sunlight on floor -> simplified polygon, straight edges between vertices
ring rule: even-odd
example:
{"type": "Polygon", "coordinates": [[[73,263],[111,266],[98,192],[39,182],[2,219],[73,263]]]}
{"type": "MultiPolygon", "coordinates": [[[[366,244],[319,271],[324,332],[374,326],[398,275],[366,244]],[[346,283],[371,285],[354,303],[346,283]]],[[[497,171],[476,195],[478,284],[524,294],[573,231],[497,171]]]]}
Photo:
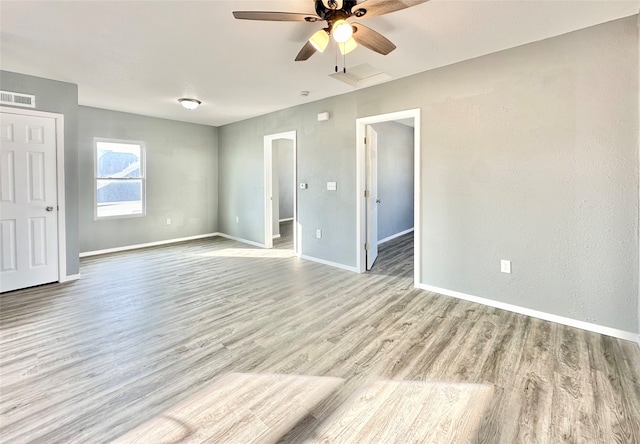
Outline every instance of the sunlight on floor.
{"type": "Polygon", "coordinates": [[[493,389],[492,385],[460,383],[380,380],[368,382],[351,396],[328,418],[317,429],[313,439],[305,441],[305,443],[352,443],[407,443],[412,442],[443,443],[471,443],[476,441],[480,423],[493,398],[493,389]]]}
{"type": "MultiPolygon", "coordinates": [[[[300,375],[231,373],[221,377],[203,389],[119,438],[115,443],[174,443],[178,442],[255,443],[274,443],[312,413],[326,399],[344,387],[344,378],[300,375]]],[[[412,381],[375,380],[367,382],[353,393],[328,417],[320,424],[313,435],[304,443],[392,443],[425,442],[442,444],[475,442],[481,421],[492,401],[494,390],[492,385],[482,384],[412,381]]]]}
{"type": "Polygon", "coordinates": [[[206,442],[223,443],[274,443],[308,415],[313,408],[342,385],[344,381],[342,378],[280,374],[257,374],[231,373],[218,379],[208,386],[168,410],[146,422],[117,439],[114,443],[172,443],[185,442],[202,443],[206,442]]]}
{"type": "Polygon", "coordinates": [[[197,256],[212,257],[225,257],[238,258],[242,257],[255,258],[273,258],[277,259],[284,258],[290,258],[295,256],[293,250],[265,249],[235,248],[228,248],[199,254],[197,256]]]}

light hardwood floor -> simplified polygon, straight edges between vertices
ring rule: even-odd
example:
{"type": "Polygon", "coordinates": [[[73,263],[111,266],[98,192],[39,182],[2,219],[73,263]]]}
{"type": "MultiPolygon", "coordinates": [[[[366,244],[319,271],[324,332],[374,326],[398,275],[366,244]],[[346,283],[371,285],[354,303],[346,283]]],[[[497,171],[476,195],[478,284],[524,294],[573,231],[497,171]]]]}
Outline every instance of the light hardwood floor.
{"type": "MultiPolygon", "coordinates": [[[[0,296],[0,440],[11,443],[183,442],[247,443],[251,442],[402,443],[640,443],[640,350],[636,344],[412,288],[412,235],[383,244],[374,271],[360,275],[292,257],[290,249],[264,250],[219,238],[82,259],[82,280],[12,292],[0,296]]],[[[291,247],[286,237],[275,245],[291,247]]]]}

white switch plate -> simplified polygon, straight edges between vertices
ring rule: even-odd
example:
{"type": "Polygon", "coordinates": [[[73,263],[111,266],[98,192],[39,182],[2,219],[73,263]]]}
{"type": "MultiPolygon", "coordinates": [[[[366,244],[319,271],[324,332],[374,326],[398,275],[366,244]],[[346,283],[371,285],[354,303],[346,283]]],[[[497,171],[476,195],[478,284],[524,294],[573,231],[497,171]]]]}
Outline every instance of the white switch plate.
{"type": "Polygon", "coordinates": [[[169,218],[166,219],[166,224],[169,225],[171,225],[171,219],[169,218]]]}
{"type": "Polygon", "coordinates": [[[316,237],[317,239],[321,239],[322,237],[322,233],[321,229],[317,229],[316,232],[316,237]]]}
{"type": "Polygon", "coordinates": [[[327,182],[327,190],[332,191],[336,191],[337,189],[337,182],[327,182]]]}
{"type": "Polygon", "coordinates": [[[500,264],[501,268],[501,272],[506,273],[511,273],[511,262],[508,260],[501,260],[500,264]]]}
{"type": "Polygon", "coordinates": [[[236,216],[236,223],[239,223],[239,216],[236,216]]]}

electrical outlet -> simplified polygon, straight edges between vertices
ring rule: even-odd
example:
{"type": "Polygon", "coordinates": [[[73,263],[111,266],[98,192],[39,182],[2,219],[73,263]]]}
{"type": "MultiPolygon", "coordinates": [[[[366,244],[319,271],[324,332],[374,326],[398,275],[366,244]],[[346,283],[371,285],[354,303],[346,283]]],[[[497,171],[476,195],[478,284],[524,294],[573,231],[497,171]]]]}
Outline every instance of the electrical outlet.
{"type": "Polygon", "coordinates": [[[501,260],[500,265],[501,272],[506,273],[511,273],[511,261],[507,260],[501,260]]]}
{"type": "Polygon", "coordinates": [[[172,219],[168,218],[166,220],[166,225],[171,225],[171,220],[172,219]]]}
{"type": "Polygon", "coordinates": [[[239,223],[239,216],[236,216],[235,220],[236,218],[236,223],[239,223]]]}
{"type": "Polygon", "coordinates": [[[322,237],[322,233],[321,229],[317,229],[316,232],[316,237],[317,239],[321,239],[322,237]]]}

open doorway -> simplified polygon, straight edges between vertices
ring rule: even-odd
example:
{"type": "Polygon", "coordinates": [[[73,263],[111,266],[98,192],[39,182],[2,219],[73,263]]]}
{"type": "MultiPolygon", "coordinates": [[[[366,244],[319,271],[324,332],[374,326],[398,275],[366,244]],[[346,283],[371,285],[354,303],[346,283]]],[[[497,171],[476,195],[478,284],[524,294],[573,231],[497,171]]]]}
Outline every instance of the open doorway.
{"type": "Polygon", "coordinates": [[[378,244],[395,239],[413,232],[413,259],[414,283],[419,283],[420,251],[417,247],[420,243],[420,185],[419,181],[420,151],[420,110],[417,109],[356,119],[357,151],[357,217],[358,221],[357,240],[357,268],[359,272],[375,269],[375,262],[378,252],[378,244]]]}
{"type": "Polygon", "coordinates": [[[296,179],[296,131],[281,133],[264,136],[265,196],[265,248],[291,249],[298,256],[297,204],[296,179]]]}

